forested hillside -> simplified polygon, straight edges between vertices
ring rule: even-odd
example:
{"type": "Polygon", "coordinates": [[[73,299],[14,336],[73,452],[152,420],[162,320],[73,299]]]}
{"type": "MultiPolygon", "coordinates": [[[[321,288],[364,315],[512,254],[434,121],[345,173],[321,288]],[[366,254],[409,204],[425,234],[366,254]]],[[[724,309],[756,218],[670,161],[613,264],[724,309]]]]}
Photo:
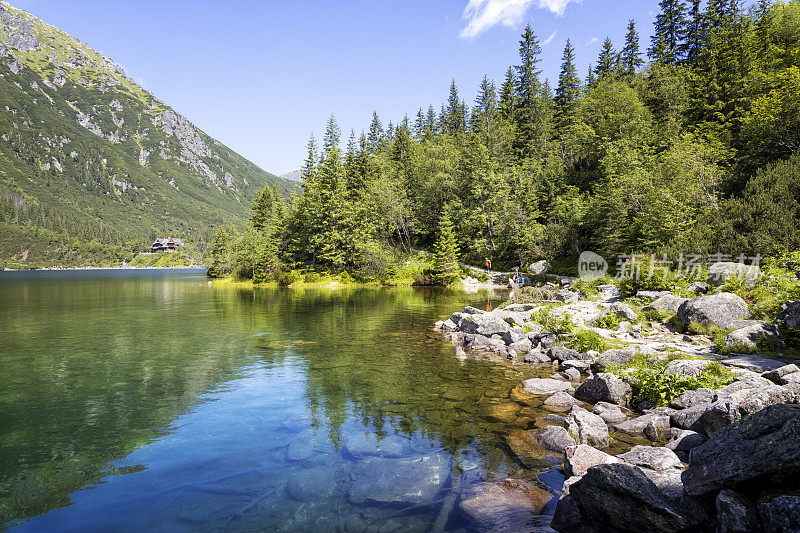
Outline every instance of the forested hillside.
{"type": "Polygon", "coordinates": [[[174,236],[193,243],[209,240],[218,226],[244,223],[252,198],[266,183],[288,192],[296,186],[265,172],[209,136],[130,79],[118,65],[67,34],[6,3],[0,1],[0,261],[13,266],[118,262],[134,250],[143,250],[157,236],[174,236]]]}
{"type": "MultiPolygon", "coordinates": [[[[798,248],[800,236],[800,2],[761,2],[745,12],[738,0],[662,0],[651,43],[641,43],[634,22],[629,22],[625,42],[606,41],[587,77],[575,71],[575,48],[567,41],[560,75],[553,84],[542,78],[538,65],[542,51],[533,28],[526,27],[519,43],[519,65],[511,66],[499,84],[485,78],[470,106],[455,83],[440,110],[430,106],[385,127],[376,114],[365,133],[350,136],[343,151],[337,122],[331,118],[320,147],[312,137],[303,173],[305,193],[288,215],[266,227],[281,263],[287,267],[372,273],[384,270],[397,250],[432,249],[444,219],[449,219],[461,259],[480,264],[487,254],[504,266],[544,258],[570,264],[580,251],[590,249],[612,258],[621,253],[680,254],[774,254],[798,248]]],[[[276,267],[239,251],[238,265],[243,261],[260,273],[276,267]]],[[[231,241],[230,251],[250,240],[231,241]]]]}

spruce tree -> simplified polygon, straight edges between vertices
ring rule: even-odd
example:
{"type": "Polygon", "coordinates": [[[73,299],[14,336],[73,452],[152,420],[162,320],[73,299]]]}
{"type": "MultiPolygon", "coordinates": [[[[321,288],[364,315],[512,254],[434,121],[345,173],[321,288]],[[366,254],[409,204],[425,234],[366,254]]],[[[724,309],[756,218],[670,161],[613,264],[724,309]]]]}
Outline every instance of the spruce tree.
{"type": "Polygon", "coordinates": [[[444,206],[439,218],[436,242],[434,246],[435,270],[436,282],[445,285],[449,284],[457,280],[460,275],[460,268],[458,262],[458,255],[459,253],[453,225],[451,218],[452,214],[450,204],[444,206]]]}
{"type": "Polygon", "coordinates": [[[651,39],[652,43],[648,53],[653,60],[667,64],[677,63],[682,59],[681,55],[686,32],[686,7],[682,0],[663,0],[659,3],[660,11],[656,18],[654,33],[651,39]]]}
{"type": "Polygon", "coordinates": [[[381,150],[384,140],[384,132],[382,124],[376,111],[373,111],[373,117],[369,128],[367,137],[370,151],[371,154],[376,154],[381,150]]]}
{"type": "Polygon", "coordinates": [[[272,192],[269,185],[265,185],[259,192],[253,202],[251,208],[251,223],[254,229],[261,231],[270,226],[273,218],[274,200],[272,192]]]}
{"type": "Polygon", "coordinates": [[[613,43],[609,37],[605,39],[598,58],[597,66],[595,70],[598,80],[602,80],[608,77],[614,77],[617,63],[617,55],[614,49],[613,43]]]}
{"type": "Polygon", "coordinates": [[[516,91],[517,81],[515,67],[508,67],[504,82],[501,87],[499,102],[499,106],[501,117],[506,120],[509,121],[513,120],[516,108],[516,91]]]}
{"type": "Polygon", "coordinates": [[[636,29],[634,20],[629,20],[625,43],[620,56],[622,74],[629,77],[633,77],[639,67],[645,63],[641,56],[639,35],[636,29]]]}
{"type": "Polygon", "coordinates": [[[543,155],[549,140],[551,111],[549,107],[549,96],[539,78],[541,72],[538,67],[540,60],[541,49],[537,38],[529,24],[523,32],[519,47],[520,63],[516,68],[517,76],[515,121],[517,128],[515,142],[517,155],[520,160],[543,155]]]}
{"type": "Polygon", "coordinates": [[[689,15],[686,26],[685,41],[681,51],[687,63],[692,67],[696,67],[704,44],[706,28],[705,17],[701,9],[702,0],[691,0],[691,5],[689,11],[689,15]]]}
{"type": "Polygon", "coordinates": [[[556,119],[557,127],[562,128],[573,120],[576,113],[577,103],[581,90],[581,81],[577,74],[575,63],[575,52],[570,40],[568,39],[565,44],[555,97],[556,119]]]}
{"type": "Polygon", "coordinates": [[[443,122],[445,126],[445,132],[454,135],[459,135],[464,133],[466,129],[466,107],[461,100],[455,80],[451,80],[450,91],[446,108],[444,112],[443,122]]]}

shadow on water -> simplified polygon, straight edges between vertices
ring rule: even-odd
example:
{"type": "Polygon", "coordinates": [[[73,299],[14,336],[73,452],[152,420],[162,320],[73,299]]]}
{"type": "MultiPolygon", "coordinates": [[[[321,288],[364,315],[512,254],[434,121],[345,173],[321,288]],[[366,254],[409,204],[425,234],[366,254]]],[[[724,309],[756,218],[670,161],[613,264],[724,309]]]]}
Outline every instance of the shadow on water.
{"type": "Polygon", "coordinates": [[[278,290],[209,286],[200,275],[112,276],[102,279],[56,275],[0,281],[0,368],[5,381],[0,398],[0,523],[58,510],[29,522],[22,529],[41,530],[99,527],[113,523],[118,530],[135,530],[148,520],[164,529],[306,529],[377,530],[388,526],[425,531],[436,517],[442,495],[437,491],[432,501],[352,504],[360,470],[368,469],[367,477],[379,476],[421,457],[447,457],[455,478],[490,479],[511,474],[534,478],[538,472],[521,469],[504,444],[503,436],[531,422],[509,398],[510,389],[533,373],[486,361],[459,360],[430,324],[465,304],[486,305],[486,294],[468,295],[437,290],[398,289],[278,290]],[[365,442],[397,445],[397,453],[360,454],[365,442]],[[303,479],[315,486],[335,483],[324,495],[305,486],[303,479]]]}

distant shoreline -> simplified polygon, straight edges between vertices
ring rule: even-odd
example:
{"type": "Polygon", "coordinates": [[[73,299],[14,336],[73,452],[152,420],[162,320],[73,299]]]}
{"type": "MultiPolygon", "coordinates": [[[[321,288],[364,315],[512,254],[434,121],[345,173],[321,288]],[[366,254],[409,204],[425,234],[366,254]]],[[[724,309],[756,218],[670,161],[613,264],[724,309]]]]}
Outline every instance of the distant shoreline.
{"type": "Polygon", "coordinates": [[[182,269],[201,270],[206,270],[207,267],[200,265],[193,265],[189,266],[169,266],[165,267],[133,266],[124,267],[120,266],[108,267],[89,266],[83,267],[51,267],[31,268],[21,269],[5,268],[1,271],[8,272],[41,271],[72,271],[95,270],[178,270],[182,269]]]}

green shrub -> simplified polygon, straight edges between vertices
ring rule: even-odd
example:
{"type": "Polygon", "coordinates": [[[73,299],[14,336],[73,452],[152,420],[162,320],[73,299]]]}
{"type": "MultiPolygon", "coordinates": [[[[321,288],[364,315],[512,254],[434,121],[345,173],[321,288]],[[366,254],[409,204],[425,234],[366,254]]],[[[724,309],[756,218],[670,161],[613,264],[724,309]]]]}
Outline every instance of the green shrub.
{"type": "Polygon", "coordinates": [[[318,282],[321,278],[322,276],[318,273],[313,271],[309,271],[304,274],[304,282],[309,283],[314,283],[318,282]]]}
{"type": "Polygon", "coordinates": [[[588,329],[579,329],[572,334],[572,336],[564,342],[564,346],[582,353],[593,350],[601,353],[611,348],[610,344],[596,332],[588,329]]]}
{"type": "MultiPolygon", "coordinates": [[[[678,396],[688,390],[695,390],[701,388],[719,389],[733,382],[735,377],[733,373],[716,362],[709,363],[697,377],[665,373],[668,361],[649,361],[645,363],[638,361],[629,365],[613,368],[608,370],[618,375],[627,375],[632,383],[634,403],[648,401],[660,406],[667,405],[678,396]]],[[[675,357],[681,357],[680,353],[675,357]]]]}
{"type": "Polygon", "coordinates": [[[599,318],[596,322],[597,327],[607,329],[616,330],[620,323],[620,319],[614,312],[608,313],[599,318]]]}
{"type": "Polygon", "coordinates": [[[603,285],[614,284],[615,280],[608,276],[603,276],[603,277],[588,281],[578,278],[572,282],[572,287],[577,291],[586,296],[591,296],[599,293],[597,287],[603,285]]]}
{"type": "Polygon", "coordinates": [[[572,333],[576,328],[569,315],[565,313],[560,315],[550,313],[551,307],[545,307],[533,313],[531,320],[541,325],[545,331],[559,335],[572,333]]]}
{"type": "Polygon", "coordinates": [[[279,286],[285,287],[293,284],[303,279],[303,275],[299,272],[294,270],[286,271],[278,269],[273,273],[275,280],[279,286]]]}

